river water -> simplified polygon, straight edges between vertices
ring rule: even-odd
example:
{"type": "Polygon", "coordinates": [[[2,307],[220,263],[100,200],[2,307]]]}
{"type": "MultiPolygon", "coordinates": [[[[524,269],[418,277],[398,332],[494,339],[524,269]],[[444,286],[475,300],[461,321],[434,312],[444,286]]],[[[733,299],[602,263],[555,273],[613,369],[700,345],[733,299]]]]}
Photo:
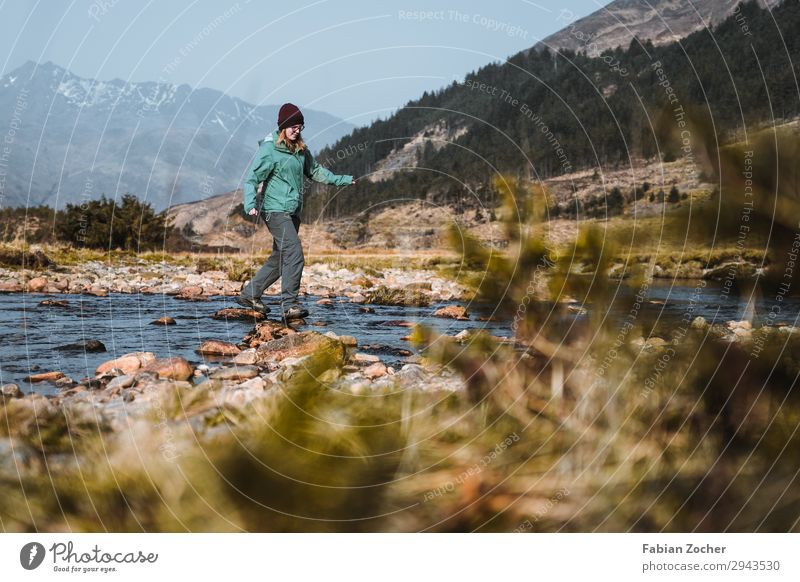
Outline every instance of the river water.
{"type": "MultiPolygon", "coordinates": [[[[95,368],[102,362],[135,351],[152,351],[159,357],[182,356],[195,365],[214,362],[194,352],[203,341],[212,339],[238,343],[253,326],[253,322],[216,320],[209,317],[220,309],[237,306],[230,297],[215,297],[203,302],[189,302],[158,294],[112,294],[108,296],[0,294],[0,384],[15,382],[26,392],[56,393],[58,388],[48,383],[30,384],[22,379],[36,372],[61,371],[76,381],[93,376],[95,368]],[[81,349],[62,349],[67,344],[78,344],[90,339],[102,341],[107,352],[87,352],[81,349]],[[68,307],[39,306],[43,299],[68,300],[68,307]],[[173,317],[178,324],[170,326],[151,325],[152,321],[166,316],[173,317]]],[[[800,298],[755,297],[749,307],[746,298],[723,294],[717,285],[672,284],[656,281],[645,289],[621,285],[612,304],[603,308],[608,316],[621,322],[630,315],[638,291],[644,300],[636,315],[636,324],[665,338],[671,327],[702,315],[712,324],[752,317],[754,324],[797,325],[800,312],[800,298]]],[[[408,328],[386,324],[398,320],[427,325],[451,336],[465,329],[483,329],[496,336],[511,336],[510,321],[479,322],[473,315],[468,322],[432,317],[435,309],[452,303],[438,303],[425,308],[370,305],[375,313],[361,313],[358,306],[343,298],[330,307],[315,305],[316,296],[305,298],[311,314],[304,329],[356,336],[360,351],[377,354],[388,364],[401,365],[406,357],[396,350],[414,350],[410,343],[401,339],[412,331],[408,328]]],[[[587,316],[577,314],[571,317],[579,322],[587,316]]],[[[470,312],[479,312],[477,308],[470,306],[470,312]]]]}
{"type": "MultiPolygon", "coordinates": [[[[250,321],[215,320],[210,316],[222,308],[240,307],[229,297],[213,297],[209,301],[191,302],[160,294],[127,294],[111,293],[106,297],[83,295],[30,295],[18,294],[0,294],[0,384],[15,382],[25,393],[32,391],[47,395],[58,391],[54,385],[47,382],[31,384],[22,379],[36,372],[61,371],[75,381],[94,376],[94,369],[103,362],[134,351],[150,351],[161,357],[182,356],[194,365],[219,361],[195,353],[203,341],[214,339],[238,344],[254,324],[250,321]],[[63,349],[68,344],[81,344],[87,340],[98,340],[106,346],[106,352],[87,352],[82,349],[63,349]],[[68,307],[39,306],[44,299],[67,300],[68,307]],[[168,326],[154,325],[150,322],[166,316],[174,318],[177,324],[168,326]]],[[[361,313],[358,306],[345,298],[335,299],[332,307],[314,305],[317,297],[308,296],[306,305],[311,313],[302,329],[356,336],[361,352],[377,354],[388,365],[403,363],[406,356],[396,350],[415,351],[410,342],[400,339],[412,333],[410,328],[386,324],[395,320],[425,324],[451,336],[465,329],[484,329],[494,335],[510,336],[508,324],[499,322],[463,321],[433,317],[435,309],[454,303],[437,303],[425,308],[370,305],[375,313],[361,313]],[[317,327],[313,322],[324,322],[317,327]]],[[[270,316],[280,311],[273,304],[270,316]]]]}

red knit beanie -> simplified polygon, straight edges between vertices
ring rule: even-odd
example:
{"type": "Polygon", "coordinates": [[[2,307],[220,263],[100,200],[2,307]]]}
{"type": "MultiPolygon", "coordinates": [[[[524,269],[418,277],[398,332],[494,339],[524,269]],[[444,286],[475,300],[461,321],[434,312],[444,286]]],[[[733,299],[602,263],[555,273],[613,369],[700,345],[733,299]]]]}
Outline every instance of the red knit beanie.
{"type": "Polygon", "coordinates": [[[280,108],[278,116],[278,124],[279,130],[283,130],[294,125],[304,125],[304,118],[299,108],[291,103],[285,103],[280,108]]]}

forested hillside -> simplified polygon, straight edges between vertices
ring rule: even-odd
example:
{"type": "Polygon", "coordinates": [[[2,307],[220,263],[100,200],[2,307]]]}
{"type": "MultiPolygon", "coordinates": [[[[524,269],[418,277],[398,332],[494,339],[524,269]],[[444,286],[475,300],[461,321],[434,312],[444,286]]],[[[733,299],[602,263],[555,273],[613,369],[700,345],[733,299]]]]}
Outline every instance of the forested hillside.
{"type": "Polygon", "coordinates": [[[666,140],[663,128],[680,128],[691,110],[695,119],[710,125],[722,140],[742,139],[755,125],[789,119],[800,114],[796,63],[800,54],[800,41],[795,33],[800,25],[800,1],[788,0],[769,12],[751,1],[713,30],[701,30],[675,43],[658,47],[634,39],[626,49],[614,49],[594,58],[571,52],[529,51],[513,56],[503,63],[490,64],[441,90],[412,101],[391,117],[358,130],[318,154],[318,159],[336,172],[366,177],[355,187],[338,191],[317,189],[306,208],[309,218],[346,216],[364,211],[389,200],[425,198],[434,203],[494,204],[490,180],[498,172],[539,180],[582,168],[616,168],[634,158],[671,160],[691,154],[691,143],[682,143],[679,130],[666,140]],[[411,141],[421,144],[394,166],[386,163],[411,141]]]}

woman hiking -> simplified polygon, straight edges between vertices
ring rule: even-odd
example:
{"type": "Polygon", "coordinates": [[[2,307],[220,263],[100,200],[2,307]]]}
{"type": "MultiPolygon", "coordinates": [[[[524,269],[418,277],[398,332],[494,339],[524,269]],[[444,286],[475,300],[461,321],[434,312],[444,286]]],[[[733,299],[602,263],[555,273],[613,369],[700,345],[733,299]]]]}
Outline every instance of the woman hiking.
{"type": "Polygon", "coordinates": [[[321,183],[342,186],[355,184],[354,176],[334,174],[316,162],[302,139],[301,133],[304,127],[304,118],[298,107],[286,102],[279,110],[278,129],[259,142],[259,149],[244,185],[244,211],[253,216],[261,214],[273,238],[272,254],[256,274],[243,288],[235,300],[240,305],[265,313],[270,312],[260,299],[265,290],[280,278],[281,282],[280,307],[284,321],[306,317],[309,312],[298,303],[298,295],[304,263],[304,255],[298,235],[304,188],[304,176],[321,183]],[[262,181],[264,189],[263,203],[260,209],[256,209],[256,189],[262,181]]]}

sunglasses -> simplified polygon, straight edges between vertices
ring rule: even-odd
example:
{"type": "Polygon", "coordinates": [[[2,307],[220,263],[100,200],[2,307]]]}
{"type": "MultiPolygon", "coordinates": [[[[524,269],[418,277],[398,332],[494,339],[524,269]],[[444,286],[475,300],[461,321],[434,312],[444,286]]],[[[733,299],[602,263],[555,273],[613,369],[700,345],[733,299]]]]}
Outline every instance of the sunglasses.
{"type": "Polygon", "coordinates": [[[299,132],[303,130],[305,126],[303,125],[292,125],[294,126],[290,126],[286,129],[291,129],[291,130],[299,132]]]}

